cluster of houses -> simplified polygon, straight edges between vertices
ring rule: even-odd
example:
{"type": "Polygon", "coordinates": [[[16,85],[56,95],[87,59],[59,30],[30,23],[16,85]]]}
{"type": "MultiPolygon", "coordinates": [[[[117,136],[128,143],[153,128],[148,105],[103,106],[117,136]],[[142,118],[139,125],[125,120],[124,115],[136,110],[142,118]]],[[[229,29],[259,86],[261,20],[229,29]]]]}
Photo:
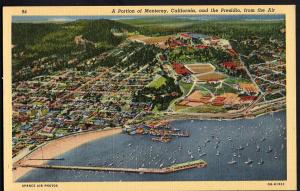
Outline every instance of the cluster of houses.
{"type": "Polygon", "coordinates": [[[198,49],[205,49],[210,47],[214,47],[219,48],[225,50],[232,56],[236,56],[237,54],[235,50],[232,47],[229,41],[215,36],[209,36],[201,34],[187,32],[185,33],[181,33],[177,34],[174,38],[168,40],[169,47],[172,48],[181,47],[179,46],[192,47],[198,49]]]}
{"type": "MultiPolygon", "coordinates": [[[[46,141],[57,137],[61,137],[73,133],[101,129],[108,127],[112,127],[123,126],[126,122],[131,120],[136,117],[139,113],[151,111],[153,107],[152,102],[134,102],[132,99],[133,93],[147,85],[152,79],[154,74],[148,72],[149,67],[138,67],[133,65],[129,67],[119,62],[111,67],[100,66],[93,70],[80,70],[68,69],[48,75],[37,76],[31,79],[13,83],[13,155],[15,155],[22,149],[26,147],[33,149],[38,145],[46,141]]],[[[91,60],[97,62],[97,59],[89,59],[91,60]]]]}
{"type": "Polygon", "coordinates": [[[285,54],[284,50],[285,48],[284,41],[279,40],[270,38],[268,43],[261,44],[258,38],[253,38],[246,41],[242,43],[248,44],[248,43],[254,42],[257,48],[250,53],[247,57],[255,56],[265,61],[261,63],[257,63],[249,65],[248,69],[252,77],[263,93],[264,92],[271,94],[278,94],[277,98],[285,96],[286,76],[286,71],[285,54]]]}

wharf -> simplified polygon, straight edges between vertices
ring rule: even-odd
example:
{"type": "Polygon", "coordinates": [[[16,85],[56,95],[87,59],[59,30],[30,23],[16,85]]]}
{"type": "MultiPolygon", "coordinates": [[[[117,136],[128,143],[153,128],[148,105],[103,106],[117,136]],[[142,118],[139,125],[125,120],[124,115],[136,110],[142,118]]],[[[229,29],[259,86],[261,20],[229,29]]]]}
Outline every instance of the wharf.
{"type": "Polygon", "coordinates": [[[191,161],[183,163],[171,165],[172,166],[161,168],[133,168],[103,167],[82,166],[72,166],[52,165],[35,165],[27,164],[21,165],[18,167],[33,168],[51,169],[64,170],[75,170],[96,171],[103,171],[118,172],[139,173],[144,174],[142,173],[163,174],[171,173],[188,169],[195,168],[203,168],[207,166],[206,162],[202,160],[194,160],[196,161],[191,161]]]}

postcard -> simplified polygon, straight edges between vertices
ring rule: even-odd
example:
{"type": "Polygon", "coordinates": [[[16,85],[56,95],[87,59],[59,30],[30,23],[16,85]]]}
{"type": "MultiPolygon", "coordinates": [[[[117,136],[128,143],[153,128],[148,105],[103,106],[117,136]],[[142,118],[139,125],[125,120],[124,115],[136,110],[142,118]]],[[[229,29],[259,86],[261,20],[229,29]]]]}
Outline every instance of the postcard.
{"type": "Polygon", "coordinates": [[[296,93],[295,6],[290,5],[194,6],[149,6],[15,7],[4,7],[4,50],[4,153],[5,187],[6,191],[65,190],[171,190],[296,190],[296,93]]]}

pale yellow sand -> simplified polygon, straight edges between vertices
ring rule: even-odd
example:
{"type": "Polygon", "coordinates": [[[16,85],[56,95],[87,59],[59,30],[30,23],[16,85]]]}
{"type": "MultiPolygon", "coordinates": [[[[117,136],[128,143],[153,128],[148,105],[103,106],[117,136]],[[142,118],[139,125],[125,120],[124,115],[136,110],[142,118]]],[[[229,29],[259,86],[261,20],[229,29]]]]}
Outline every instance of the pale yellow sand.
{"type": "Polygon", "coordinates": [[[40,158],[48,159],[52,159],[62,154],[83,144],[97,139],[113,135],[122,132],[121,128],[115,128],[117,129],[113,129],[98,131],[94,131],[68,136],[58,139],[50,141],[44,145],[40,147],[17,162],[16,162],[12,165],[17,168],[13,170],[13,180],[15,181],[19,178],[24,175],[31,170],[33,169],[31,168],[18,167],[19,165],[28,164],[40,165],[49,162],[46,160],[28,160],[31,159],[42,159],[40,158]]]}

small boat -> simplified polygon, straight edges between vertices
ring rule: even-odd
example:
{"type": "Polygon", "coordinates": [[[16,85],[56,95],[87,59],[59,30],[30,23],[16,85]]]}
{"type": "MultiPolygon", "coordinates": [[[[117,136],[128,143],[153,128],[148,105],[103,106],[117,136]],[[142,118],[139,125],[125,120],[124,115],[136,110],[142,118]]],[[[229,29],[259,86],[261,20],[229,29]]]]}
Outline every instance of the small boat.
{"type": "Polygon", "coordinates": [[[198,148],[198,152],[202,151],[201,150],[201,148],[198,148]]]}
{"type": "Polygon", "coordinates": [[[265,164],[264,163],[264,160],[263,162],[262,157],[259,162],[256,164],[261,165],[265,164]]]}
{"type": "Polygon", "coordinates": [[[253,163],[253,159],[252,161],[249,157],[248,160],[244,162],[245,164],[249,165],[253,163]]]}
{"type": "Polygon", "coordinates": [[[131,147],[132,145],[132,143],[129,143],[128,146],[131,147]]]}
{"type": "Polygon", "coordinates": [[[175,164],[176,163],[176,159],[175,159],[170,163],[175,164]]]}
{"type": "Polygon", "coordinates": [[[208,139],[204,142],[207,143],[211,142],[210,141],[210,139],[208,139]]]}
{"type": "Polygon", "coordinates": [[[144,162],[141,167],[144,167],[144,165],[145,167],[144,162]]]}
{"type": "Polygon", "coordinates": [[[215,146],[215,148],[216,150],[219,146],[217,143],[215,146]]]}
{"type": "Polygon", "coordinates": [[[218,152],[217,150],[216,156],[219,156],[220,154],[219,150],[218,152]]]}
{"type": "Polygon", "coordinates": [[[240,145],[237,149],[239,150],[243,150],[245,148],[241,146],[240,145]]]}
{"type": "Polygon", "coordinates": [[[266,139],[264,136],[261,140],[261,142],[265,141],[266,139]]]}
{"type": "Polygon", "coordinates": [[[227,162],[227,164],[232,165],[237,163],[238,162],[232,159],[231,161],[227,162]]]}
{"type": "Polygon", "coordinates": [[[189,150],[188,149],[188,154],[191,155],[193,153],[189,150]]]}
{"type": "Polygon", "coordinates": [[[284,144],[282,144],[281,147],[282,151],[284,148],[284,144]]]}
{"type": "Polygon", "coordinates": [[[235,153],[233,153],[233,156],[236,157],[238,155],[235,153]]]}
{"type": "Polygon", "coordinates": [[[230,137],[226,138],[229,140],[227,141],[232,141],[232,138],[230,137]]]}
{"type": "Polygon", "coordinates": [[[248,141],[246,144],[246,147],[250,146],[249,145],[248,141]]]}
{"type": "Polygon", "coordinates": [[[163,167],[164,164],[162,162],[159,167],[161,167],[159,168],[163,167]]]}
{"type": "Polygon", "coordinates": [[[174,131],[180,131],[180,129],[176,128],[171,129],[174,131]]]}
{"type": "Polygon", "coordinates": [[[169,157],[168,160],[171,160],[172,158],[173,157],[169,157]]]}
{"type": "Polygon", "coordinates": [[[272,150],[271,146],[269,146],[267,151],[265,152],[267,153],[271,153],[272,151],[272,150]]]}
{"type": "Polygon", "coordinates": [[[200,157],[207,155],[206,153],[203,153],[199,154],[199,158],[200,157]]]}
{"type": "Polygon", "coordinates": [[[260,150],[260,148],[258,144],[256,147],[256,152],[259,152],[260,150]]]}
{"type": "Polygon", "coordinates": [[[166,143],[171,141],[171,138],[166,136],[161,136],[163,137],[156,138],[152,138],[152,141],[163,142],[161,143],[166,143]]]}
{"type": "Polygon", "coordinates": [[[276,151],[274,154],[274,158],[277,159],[278,159],[278,156],[276,151]]]}

